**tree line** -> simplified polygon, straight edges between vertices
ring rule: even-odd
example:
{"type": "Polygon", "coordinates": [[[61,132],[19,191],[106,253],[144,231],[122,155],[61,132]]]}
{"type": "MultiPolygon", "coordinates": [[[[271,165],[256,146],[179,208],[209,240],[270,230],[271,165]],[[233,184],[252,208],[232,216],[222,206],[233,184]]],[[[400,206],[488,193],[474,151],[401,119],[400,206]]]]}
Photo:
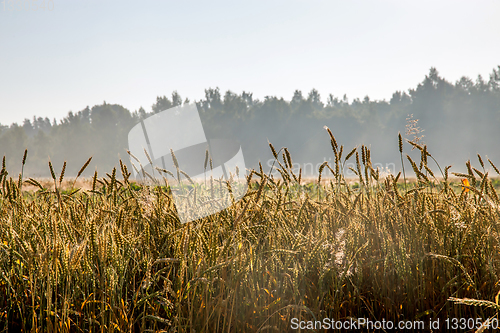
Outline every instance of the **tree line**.
{"type": "MultiPolygon", "coordinates": [[[[421,82],[407,91],[396,91],[389,101],[372,100],[367,96],[362,99],[356,98],[350,101],[346,95],[341,97],[331,94],[323,99],[315,88],[306,94],[296,89],[290,100],[273,96],[266,96],[261,100],[254,98],[252,93],[246,92],[239,94],[228,90],[224,93],[217,88],[205,89],[205,99],[196,102],[208,137],[236,138],[242,145],[247,167],[257,167],[260,160],[265,168],[271,156],[267,142],[271,142],[278,148],[284,146],[288,147],[294,160],[300,163],[328,160],[331,156],[328,137],[323,128],[327,125],[339,141],[348,149],[360,144],[371,145],[373,158],[385,162],[398,161],[397,139],[398,131],[404,135],[409,115],[418,120],[418,125],[423,131],[423,142],[428,144],[430,152],[445,164],[460,164],[479,153],[486,155],[500,163],[500,152],[497,147],[500,137],[500,65],[485,79],[479,75],[475,80],[464,76],[453,84],[442,77],[433,67],[421,82]]],[[[86,172],[89,176],[96,168],[102,172],[108,172],[122,160],[130,165],[126,152],[128,145],[127,138],[129,130],[142,119],[172,107],[191,102],[188,98],[184,99],[175,91],[169,96],[158,96],[148,112],[143,108],[132,112],[120,105],[105,103],[89,107],[77,112],[68,112],[67,116],[59,120],[40,117],[26,118],[22,124],[0,125],[0,155],[6,156],[6,166],[11,174],[20,172],[22,156],[26,147],[29,152],[24,174],[31,176],[49,177],[48,161],[57,166],[67,162],[66,174],[74,176],[89,157],[93,156],[92,163],[86,172]]]]}

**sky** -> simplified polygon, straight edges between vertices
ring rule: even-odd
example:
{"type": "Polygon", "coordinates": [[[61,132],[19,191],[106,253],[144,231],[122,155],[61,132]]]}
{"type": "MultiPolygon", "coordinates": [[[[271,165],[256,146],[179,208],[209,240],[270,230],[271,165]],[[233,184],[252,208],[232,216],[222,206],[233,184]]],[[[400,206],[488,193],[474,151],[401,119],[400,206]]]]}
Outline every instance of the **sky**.
{"type": "Polygon", "coordinates": [[[324,102],[329,94],[341,98],[345,93],[350,100],[368,95],[373,100],[389,100],[396,90],[404,91],[414,87],[423,80],[431,67],[436,67],[441,76],[454,83],[463,75],[475,79],[479,73],[486,79],[500,63],[500,1],[328,1],[306,0],[254,1],[150,1],[38,0],[24,1],[24,10],[15,1],[0,0],[0,124],[7,125],[37,116],[61,119],[71,111],[76,112],[103,102],[121,104],[132,112],[143,106],[148,112],[158,96],[169,95],[175,90],[192,101],[202,99],[205,89],[219,87],[221,91],[252,92],[259,100],[269,95],[290,99],[297,88],[306,95],[313,88],[318,89],[324,102]]]}

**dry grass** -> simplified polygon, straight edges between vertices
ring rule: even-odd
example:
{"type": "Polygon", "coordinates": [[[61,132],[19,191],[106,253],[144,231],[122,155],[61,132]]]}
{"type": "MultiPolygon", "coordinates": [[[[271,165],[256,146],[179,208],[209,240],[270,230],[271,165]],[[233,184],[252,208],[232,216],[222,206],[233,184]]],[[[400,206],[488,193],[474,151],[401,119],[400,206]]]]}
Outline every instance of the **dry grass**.
{"type": "MultiPolygon", "coordinates": [[[[82,178],[76,179],[64,179],[60,186],[58,185],[59,189],[63,191],[67,191],[71,189],[78,188],[83,190],[88,191],[92,190],[92,186],[93,178],[82,178]]],[[[53,180],[49,178],[36,178],[36,182],[37,181],[45,188],[49,190],[53,190],[55,189],[53,180]]],[[[25,192],[35,192],[40,189],[36,186],[28,183],[25,183],[21,189],[25,192]]]]}
{"type": "Polygon", "coordinates": [[[500,272],[499,239],[499,199],[486,172],[467,174],[471,187],[469,192],[461,191],[461,187],[451,185],[448,177],[432,180],[424,165],[415,168],[417,181],[405,191],[399,176],[380,179],[371,166],[369,150],[360,150],[357,189],[343,177],[341,147],[332,144],[338,165],[324,166],[331,169],[335,176],[323,183],[299,181],[286,165],[280,165],[283,179],[276,179],[254,170],[250,176],[251,189],[242,200],[222,212],[191,223],[180,225],[168,188],[139,186],[128,181],[128,170],[123,167],[121,180],[117,179],[116,170],[104,178],[78,181],[75,186],[86,189],[76,192],[55,177],[45,183],[20,191],[18,178],[1,177],[0,214],[0,321],[5,331],[62,332],[136,332],[140,331],[197,332],[240,332],[289,331],[292,317],[308,320],[328,318],[343,319],[365,317],[374,320],[400,320],[492,317],[497,309],[455,305],[448,297],[493,301],[497,292],[500,272]]]}

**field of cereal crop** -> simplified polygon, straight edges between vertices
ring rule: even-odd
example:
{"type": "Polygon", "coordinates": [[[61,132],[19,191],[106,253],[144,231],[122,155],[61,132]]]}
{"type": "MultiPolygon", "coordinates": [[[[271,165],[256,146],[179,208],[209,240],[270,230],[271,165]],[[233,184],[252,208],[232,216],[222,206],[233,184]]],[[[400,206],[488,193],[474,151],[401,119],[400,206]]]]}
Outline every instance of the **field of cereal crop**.
{"type": "MultiPolygon", "coordinates": [[[[318,179],[305,181],[291,171],[292,158],[286,149],[278,152],[272,147],[282,177],[276,178],[254,169],[246,177],[250,188],[244,198],[222,212],[185,224],[180,224],[168,185],[147,185],[133,182],[126,167],[84,180],[64,180],[64,171],[58,172],[51,166],[52,179],[38,180],[10,176],[4,167],[1,172],[0,219],[0,320],[3,331],[62,332],[131,332],[136,331],[195,332],[246,332],[289,331],[293,318],[300,321],[347,320],[354,318],[423,321],[452,318],[492,318],[499,309],[496,283],[500,274],[498,181],[489,177],[499,173],[493,163],[478,156],[478,162],[466,162],[468,173],[454,175],[449,167],[438,167],[426,147],[417,146],[421,153],[421,161],[405,160],[406,172],[382,178],[371,166],[370,150],[365,147],[345,150],[330,135],[335,163],[321,165],[318,179]],[[357,182],[345,180],[343,166],[347,160],[356,161],[357,182]],[[330,170],[333,177],[320,179],[324,170],[330,170]]],[[[211,188],[201,186],[196,201],[209,198],[211,188]]],[[[405,157],[400,140],[401,157],[405,157]]]]}

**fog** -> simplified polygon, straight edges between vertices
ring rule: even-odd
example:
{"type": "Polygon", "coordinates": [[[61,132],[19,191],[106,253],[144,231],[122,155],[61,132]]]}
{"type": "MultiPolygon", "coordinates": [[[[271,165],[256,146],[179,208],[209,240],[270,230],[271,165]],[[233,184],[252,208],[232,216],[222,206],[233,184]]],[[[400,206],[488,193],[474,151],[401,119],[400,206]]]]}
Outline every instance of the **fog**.
{"type": "MultiPolygon", "coordinates": [[[[191,101],[197,106],[205,134],[208,139],[229,139],[241,145],[246,167],[259,169],[259,161],[268,173],[274,159],[268,141],[277,149],[288,147],[296,168],[302,168],[303,177],[317,176],[318,165],[325,161],[333,162],[334,157],[326,127],[331,130],[339,145],[343,145],[343,157],[356,146],[366,145],[371,151],[371,159],[374,166],[397,174],[401,169],[401,160],[398,149],[398,132],[405,138],[404,155],[409,154],[418,161],[419,154],[405,139],[413,141],[418,137],[442,168],[452,164],[452,171],[463,172],[468,158],[478,167],[477,153],[500,165],[499,134],[500,114],[500,65],[487,79],[479,76],[475,79],[465,77],[454,83],[447,81],[434,67],[409,91],[395,91],[390,101],[372,100],[368,97],[351,100],[346,96],[321,96],[315,89],[309,92],[291,91],[289,99],[268,96],[261,100],[255,99],[251,92],[223,92],[216,88],[206,88],[204,99],[191,101]],[[407,132],[411,123],[414,132],[407,132]]],[[[88,107],[58,120],[36,115],[20,124],[2,125],[0,131],[0,154],[5,156],[7,170],[12,177],[19,175],[24,150],[29,149],[23,175],[30,177],[50,177],[48,165],[49,159],[57,170],[67,161],[66,176],[75,176],[87,159],[92,156],[92,161],[83,176],[91,176],[96,169],[101,176],[119,166],[120,158],[132,169],[130,164],[128,134],[134,126],[152,115],[190,101],[175,91],[171,94],[157,97],[150,108],[131,111],[120,105],[105,103],[88,107]]],[[[169,154],[164,160],[171,165],[172,160],[169,154]]],[[[431,170],[438,171],[437,166],[430,163],[431,170]]],[[[346,166],[346,176],[351,175],[346,166]]],[[[355,162],[352,157],[347,163],[355,162]]]]}

